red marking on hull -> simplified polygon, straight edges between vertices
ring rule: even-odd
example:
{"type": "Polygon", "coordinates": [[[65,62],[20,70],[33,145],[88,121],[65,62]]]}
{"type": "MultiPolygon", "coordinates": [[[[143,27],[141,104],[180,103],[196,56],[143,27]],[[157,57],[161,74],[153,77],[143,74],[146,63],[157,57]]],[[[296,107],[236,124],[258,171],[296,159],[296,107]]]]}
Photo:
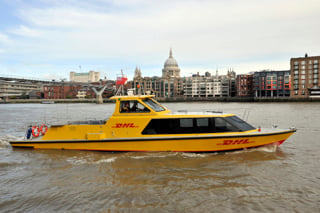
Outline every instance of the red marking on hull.
{"type": "Polygon", "coordinates": [[[286,140],[280,140],[282,141],[275,142],[272,144],[279,146],[286,140]]]}

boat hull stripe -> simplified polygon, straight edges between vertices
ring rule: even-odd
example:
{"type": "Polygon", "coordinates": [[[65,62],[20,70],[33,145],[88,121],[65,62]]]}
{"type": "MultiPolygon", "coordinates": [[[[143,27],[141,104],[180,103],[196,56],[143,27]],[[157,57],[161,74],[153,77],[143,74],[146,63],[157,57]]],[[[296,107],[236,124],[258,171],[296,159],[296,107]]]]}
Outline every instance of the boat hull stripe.
{"type": "Polygon", "coordinates": [[[113,139],[91,140],[81,140],[77,139],[73,140],[54,140],[24,141],[10,141],[10,144],[13,145],[36,144],[40,144],[61,143],[94,143],[98,142],[102,143],[115,142],[137,142],[154,141],[175,140],[191,140],[195,139],[200,140],[215,139],[219,138],[220,139],[226,138],[224,139],[235,138],[242,138],[257,137],[270,136],[284,134],[296,132],[296,131],[297,130],[294,129],[290,130],[272,133],[247,134],[240,135],[216,136],[201,136],[179,137],[157,137],[135,138],[124,138],[116,139],[118,138],[113,139]]]}

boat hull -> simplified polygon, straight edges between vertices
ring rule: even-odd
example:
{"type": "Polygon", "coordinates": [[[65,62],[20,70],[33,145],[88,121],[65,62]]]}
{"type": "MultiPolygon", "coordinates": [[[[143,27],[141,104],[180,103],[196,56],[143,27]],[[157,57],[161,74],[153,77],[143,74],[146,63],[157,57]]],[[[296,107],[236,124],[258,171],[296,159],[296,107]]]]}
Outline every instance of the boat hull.
{"type": "Polygon", "coordinates": [[[53,149],[80,150],[105,151],[116,152],[122,152],[133,151],[137,152],[154,151],[193,152],[213,152],[235,150],[257,147],[264,146],[270,144],[280,145],[297,130],[294,129],[281,131],[248,133],[240,134],[216,135],[212,134],[208,135],[178,136],[160,136],[150,137],[128,138],[113,138],[98,140],[47,140],[29,141],[31,140],[23,141],[11,141],[10,144],[15,148],[53,149]]]}

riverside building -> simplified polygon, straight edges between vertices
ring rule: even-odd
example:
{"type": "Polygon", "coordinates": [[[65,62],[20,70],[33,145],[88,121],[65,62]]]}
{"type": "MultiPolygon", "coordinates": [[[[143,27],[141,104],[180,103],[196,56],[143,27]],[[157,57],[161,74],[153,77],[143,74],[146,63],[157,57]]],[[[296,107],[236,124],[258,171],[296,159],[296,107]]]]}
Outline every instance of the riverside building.
{"type": "Polygon", "coordinates": [[[183,78],[184,96],[188,98],[194,98],[194,97],[198,98],[205,97],[205,98],[212,97],[226,97],[235,96],[236,92],[235,83],[235,72],[229,69],[227,75],[218,75],[218,71],[216,71],[216,75],[211,75],[211,73],[207,72],[203,75],[199,75],[199,73],[195,74],[190,77],[183,78]]]}
{"type": "Polygon", "coordinates": [[[283,71],[265,71],[255,72],[253,75],[253,86],[254,96],[257,97],[273,97],[286,96],[290,96],[291,85],[291,81],[290,78],[291,78],[289,70],[285,70],[283,71]]]}
{"type": "Polygon", "coordinates": [[[100,79],[100,72],[91,71],[83,73],[77,73],[72,71],[71,73],[70,71],[70,82],[81,82],[85,83],[90,82],[98,82],[100,79]]]}
{"type": "Polygon", "coordinates": [[[199,98],[218,97],[222,97],[235,96],[236,94],[235,76],[236,76],[235,72],[229,69],[227,75],[221,75],[219,76],[217,71],[216,75],[212,75],[207,71],[204,76],[198,73],[189,77],[180,77],[180,69],[177,62],[172,53],[172,49],[170,49],[169,58],[165,61],[164,66],[162,70],[162,76],[160,77],[155,76],[151,77],[142,77],[141,71],[138,67],[135,69],[134,76],[132,83],[132,87],[141,92],[141,93],[145,93],[149,92],[159,98],[199,98]]]}
{"type": "Polygon", "coordinates": [[[30,81],[23,79],[20,81],[13,80],[13,81],[0,80],[0,98],[9,97],[13,98],[14,97],[27,98],[25,97],[32,98],[41,98],[42,84],[39,82],[30,81]]]}
{"type": "Polygon", "coordinates": [[[291,97],[303,98],[306,97],[320,97],[320,81],[319,68],[320,56],[309,56],[305,53],[305,57],[293,58],[292,57],[290,61],[291,79],[293,79],[293,87],[291,91],[291,97]]]}
{"type": "Polygon", "coordinates": [[[132,86],[134,88],[142,93],[149,92],[157,97],[163,98],[182,97],[183,95],[183,84],[182,79],[180,76],[180,69],[177,62],[172,53],[172,49],[170,49],[169,58],[165,61],[164,66],[162,70],[162,77],[153,76],[155,77],[142,77],[141,70],[137,67],[135,70],[132,86]]]}

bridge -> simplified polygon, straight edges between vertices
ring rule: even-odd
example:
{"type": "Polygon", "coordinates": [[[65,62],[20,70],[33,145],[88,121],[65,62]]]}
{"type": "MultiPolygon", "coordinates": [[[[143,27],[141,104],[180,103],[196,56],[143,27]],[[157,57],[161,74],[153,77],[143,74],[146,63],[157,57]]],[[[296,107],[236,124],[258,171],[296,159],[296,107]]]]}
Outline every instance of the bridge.
{"type": "Polygon", "coordinates": [[[25,83],[23,82],[34,83],[58,83],[62,81],[57,81],[54,79],[51,80],[47,79],[34,78],[14,75],[6,75],[0,74],[0,81],[11,81],[25,83]]]}
{"type": "Polygon", "coordinates": [[[80,86],[83,88],[88,88],[92,89],[95,93],[97,97],[97,102],[101,103],[103,90],[107,90],[111,91],[115,90],[110,82],[108,83],[102,84],[98,82],[88,83],[90,82],[73,82],[62,80],[58,80],[52,79],[54,80],[35,78],[31,78],[19,76],[9,75],[4,75],[0,74],[0,98],[6,99],[11,96],[21,96],[24,94],[30,94],[33,92],[40,92],[43,85],[69,85],[80,86]]]}

